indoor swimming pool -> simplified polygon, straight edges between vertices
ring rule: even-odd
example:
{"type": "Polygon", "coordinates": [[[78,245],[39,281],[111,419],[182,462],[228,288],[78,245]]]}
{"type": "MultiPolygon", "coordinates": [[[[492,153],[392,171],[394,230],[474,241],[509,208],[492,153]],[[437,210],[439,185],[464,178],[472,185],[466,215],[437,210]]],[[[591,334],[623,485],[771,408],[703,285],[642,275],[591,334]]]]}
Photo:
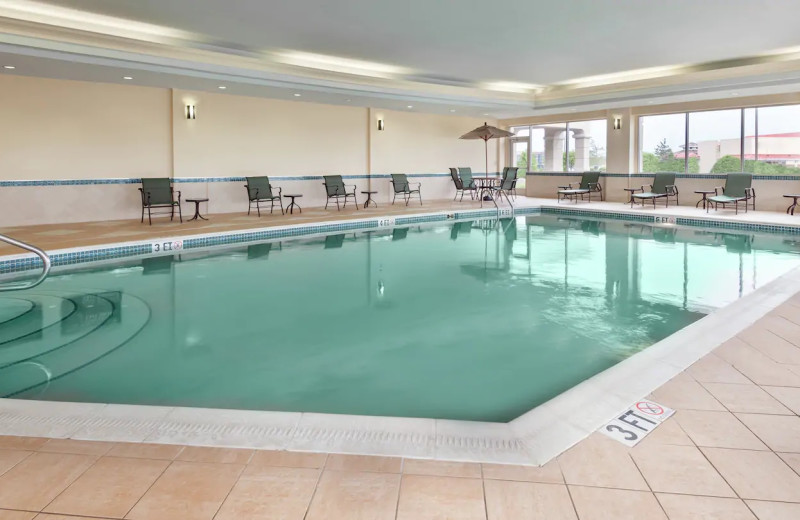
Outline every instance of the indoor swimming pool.
{"type": "Polygon", "coordinates": [[[462,221],[364,231],[194,251],[57,271],[38,288],[0,295],[0,396],[38,400],[310,412],[507,422],[800,265],[798,242],[776,235],[544,214],[517,218],[462,221]]]}

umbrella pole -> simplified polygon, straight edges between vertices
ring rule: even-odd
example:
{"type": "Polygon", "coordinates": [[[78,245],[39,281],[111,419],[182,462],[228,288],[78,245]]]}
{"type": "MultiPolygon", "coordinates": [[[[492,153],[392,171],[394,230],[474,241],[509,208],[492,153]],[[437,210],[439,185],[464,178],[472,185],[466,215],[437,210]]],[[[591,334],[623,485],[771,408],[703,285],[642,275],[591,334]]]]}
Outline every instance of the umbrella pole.
{"type": "Polygon", "coordinates": [[[488,139],[484,139],[485,143],[485,157],[486,165],[485,174],[485,178],[488,178],[488,139]]]}

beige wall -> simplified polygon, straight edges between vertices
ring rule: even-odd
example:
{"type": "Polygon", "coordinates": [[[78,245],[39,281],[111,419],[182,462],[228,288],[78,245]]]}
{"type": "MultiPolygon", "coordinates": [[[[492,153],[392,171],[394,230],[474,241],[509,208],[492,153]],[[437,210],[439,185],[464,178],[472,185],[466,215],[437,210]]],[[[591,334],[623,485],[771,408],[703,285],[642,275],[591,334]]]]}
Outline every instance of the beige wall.
{"type": "MultiPolygon", "coordinates": [[[[366,191],[370,186],[366,174],[398,172],[413,174],[445,173],[450,166],[471,166],[477,171],[484,171],[484,149],[481,141],[460,141],[458,137],[484,122],[479,119],[404,112],[383,111],[387,130],[378,133],[374,111],[364,108],[246,97],[225,94],[0,75],[0,180],[92,179],[167,176],[196,178],[259,175],[292,177],[334,174],[365,176],[347,181],[366,191]],[[185,104],[197,106],[197,120],[185,120],[185,104]]],[[[0,226],[62,222],[138,218],[140,208],[136,184],[104,184],[98,185],[22,186],[0,188],[0,205],[3,209],[0,226]]],[[[247,205],[242,181],[228,182],[176,182],[183,197],[210,197],[209,213],[246,211],[247,205]]],[[[301,206],[317,206],[326,203],[320,180],[282,180],[276,182],[287,193],[302,193],[301,206]]],[[[449,177],[420,177],[425,200],[452,196],[452,187],[449,177]]],[[[379,202],[390,200],[388,179],[373,179],[379,202]]],[[[490,171],[498,169],[499,144],[489,143],[490,171]]],[[[191,212],[192,204],[184,204],[184,212],[191,212]]]]}
{"type": "Polygon", "coordinates": [[[0,74],[0,180],[117,178],[122,177],[163,176],[171,174],[171,120],[169,114],[171,98],[169,90],[130,86],[44,79],[0,74]]]}

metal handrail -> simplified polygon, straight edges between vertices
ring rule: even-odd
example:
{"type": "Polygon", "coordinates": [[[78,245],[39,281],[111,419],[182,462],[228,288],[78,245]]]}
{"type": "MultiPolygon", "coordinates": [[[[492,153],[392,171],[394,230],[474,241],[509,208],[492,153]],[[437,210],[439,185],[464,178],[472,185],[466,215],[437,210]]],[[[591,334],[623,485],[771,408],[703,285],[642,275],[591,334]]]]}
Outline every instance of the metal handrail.
{"type": "Polygon", "coordinates": [[[0,234],[0,241],[4,242],[29,251],[35,253],[42,260],[43,271],[39,277],[32,282],[21,283],[17,284],[12,284],[5,286],[0,286],[0,292],[14,291],[28,289],[35,287],[42,283],[48,275],[51,268],[51,259],[44,251],[32,245],[25,243],[4,235],[0,234]]]}

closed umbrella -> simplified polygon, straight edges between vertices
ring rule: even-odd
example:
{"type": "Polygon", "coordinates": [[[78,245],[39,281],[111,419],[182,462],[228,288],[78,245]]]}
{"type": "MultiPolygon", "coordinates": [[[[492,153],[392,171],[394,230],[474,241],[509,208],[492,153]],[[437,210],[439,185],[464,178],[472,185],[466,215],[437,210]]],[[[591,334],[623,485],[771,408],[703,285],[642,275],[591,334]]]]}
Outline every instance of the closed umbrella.
{"type": "Polygon", "coordinates": [[[480,139],[484,140],[485,144],[486,169],[485,177],[488,177],[488,140],[497,138],[510,137],[514,135],[513,133],[508,131],[497,128],[484,123],[485,124],[461,136],[460,139],[480,139]]]}

